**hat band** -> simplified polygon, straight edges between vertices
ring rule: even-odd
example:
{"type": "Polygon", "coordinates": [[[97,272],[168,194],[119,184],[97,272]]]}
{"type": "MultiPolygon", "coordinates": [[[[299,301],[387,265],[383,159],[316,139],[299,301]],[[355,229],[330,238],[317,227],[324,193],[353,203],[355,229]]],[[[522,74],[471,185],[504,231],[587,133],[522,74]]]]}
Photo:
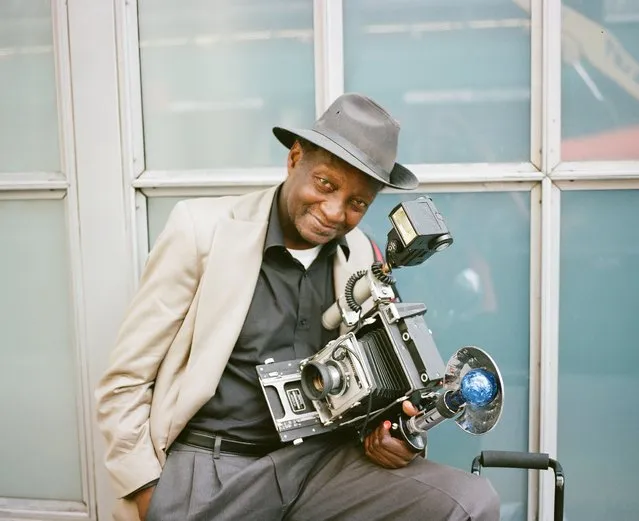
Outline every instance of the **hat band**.
{"type": "Polygon", "coordinates": [[[373,171],[386,182],[390,182],[390,171],[381,166],[369,156],[340,135],[328,129],[314,126],[313,130],[323,135],[327,138],[334,142],[358,160],[365,166],[373,171]]]}

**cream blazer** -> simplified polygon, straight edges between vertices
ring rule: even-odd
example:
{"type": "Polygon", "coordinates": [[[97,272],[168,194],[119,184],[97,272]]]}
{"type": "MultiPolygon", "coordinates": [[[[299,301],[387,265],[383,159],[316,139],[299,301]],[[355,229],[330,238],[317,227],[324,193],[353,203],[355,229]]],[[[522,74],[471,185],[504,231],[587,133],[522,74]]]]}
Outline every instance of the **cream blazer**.
{"type": "MultiPolygon", "coordinates": [[[[270,209],[276,187],[240,196],[192,199],[176,205],[149,255],[135,295],[123,321],[108,367],[96,389],[98,425],[106,440],[105,462],[118,498],[122,498],[159,476],[166,457],[165,450],[175,439],[190,419],[213,395],[245,320],[259,274],[270,209]]],[[[345,282],[353,272],[369,267],[373,261],[373,252],[367,237],[356,228],[347,235],[350,251],[349,260],[338,247],[334,263],[334,284],[336,296],[342,294],[345,282]]],[[[137,512],[132,502],[121,500],[114,514],[117,520],[138,520],[137,512]]]]}

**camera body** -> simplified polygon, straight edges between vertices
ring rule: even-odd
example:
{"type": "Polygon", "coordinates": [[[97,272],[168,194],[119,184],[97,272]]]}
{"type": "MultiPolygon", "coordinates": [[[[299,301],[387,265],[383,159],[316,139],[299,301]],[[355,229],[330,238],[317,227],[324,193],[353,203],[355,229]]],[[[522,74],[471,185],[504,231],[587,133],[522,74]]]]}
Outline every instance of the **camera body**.
{"type": "Polygon", "coordinates": [[[347,426],[360,427],[380,412],[417,393],[420,401],[427,400],[441,390],[445,373],[445,366],[424,319],[426,308],[423,304],[386,302],[378,304],[361,320],[361,324],[356,330],[347,333],[330,342],[312,357],[306,359],[264,364],[257,367],[259,379],[281,441],[295,440],[347,426]]]}

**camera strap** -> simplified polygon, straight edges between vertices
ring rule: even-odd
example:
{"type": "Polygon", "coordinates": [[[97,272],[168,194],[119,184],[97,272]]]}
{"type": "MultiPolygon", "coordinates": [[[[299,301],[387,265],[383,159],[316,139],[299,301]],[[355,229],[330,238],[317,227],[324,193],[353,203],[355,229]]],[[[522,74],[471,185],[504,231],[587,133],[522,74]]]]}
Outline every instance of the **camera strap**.
{"type": "Polygon", "coordinates": [[[367,236],[371,245],[373,251],[374,257],[376,262],[380,262],[384,263],[385,260],[381,250],[380,249],[374,240],[369,236],[367,236]]]}

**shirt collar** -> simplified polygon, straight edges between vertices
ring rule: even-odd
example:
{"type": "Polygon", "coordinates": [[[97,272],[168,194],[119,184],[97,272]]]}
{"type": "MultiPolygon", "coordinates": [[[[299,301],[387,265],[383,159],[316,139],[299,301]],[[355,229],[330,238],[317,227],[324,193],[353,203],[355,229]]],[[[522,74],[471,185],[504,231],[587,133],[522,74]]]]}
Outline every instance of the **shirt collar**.
{"type": "MultiPolygon", "coordinates": [[[[263,251],[265,252],[270,248],[276,246],[285,247],[284,238],[278,211],[278,203],[281,186],[276,190],[271,208],[265,242],[263,251]]],[[[326,244],[322,249],[325,254],[330,255],[334,254],[337,250],[337,246],[340,246],[348,261],[350,250],[346,237],[342,236],[332,240],[326,244]]]]}

